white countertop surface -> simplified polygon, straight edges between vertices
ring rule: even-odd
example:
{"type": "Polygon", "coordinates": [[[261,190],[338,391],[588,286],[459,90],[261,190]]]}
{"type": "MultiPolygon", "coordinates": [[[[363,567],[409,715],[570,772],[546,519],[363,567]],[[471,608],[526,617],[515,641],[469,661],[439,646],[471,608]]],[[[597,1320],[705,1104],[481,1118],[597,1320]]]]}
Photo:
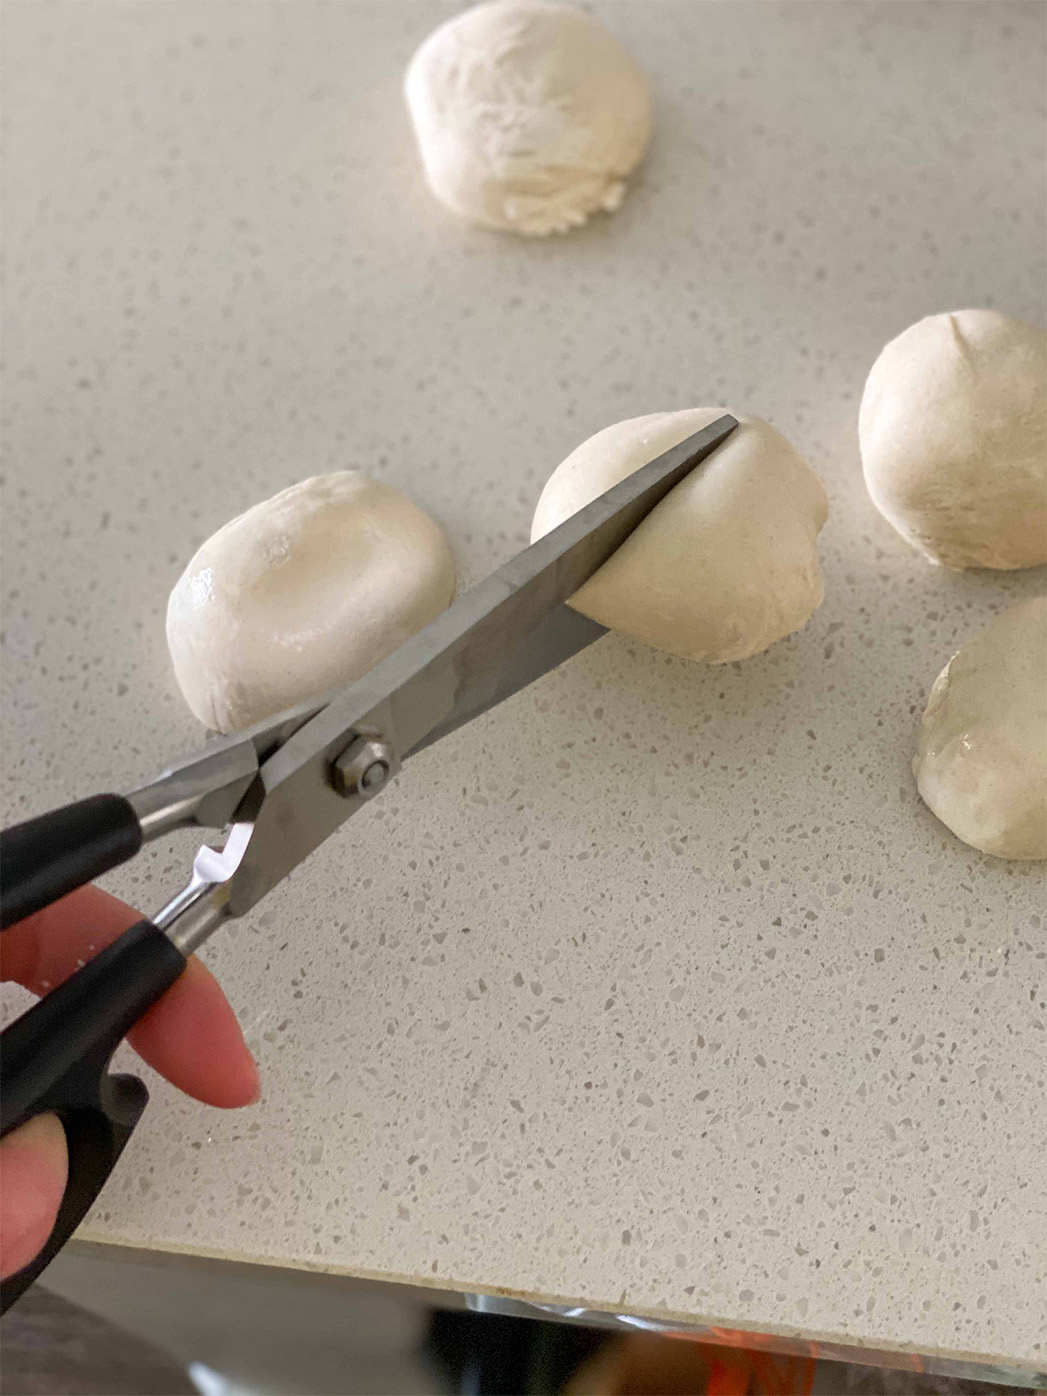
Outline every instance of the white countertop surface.
{"type": "MultiPolygon", "coordinates": [[[[438,1],[150,3],[5,5],[4,795],[8,821],[100,788],[129,789],[202,739],[168,667],[162,618],[170,585],[202,537],[247,505],[308,474],[356,466],[401,486],[447,526],[466,582],[522,547],[543,479],[576,442],[613,420],[662,409],[721,403],[770,419],[810,457],[832,499],[822,547],[827,599],[805,631],[742,666],[696,667],[614,636],[410,765],[394,789],[207,952],[262,1063],[263,1103],[225,1115],[155,1086],[153,1107],[83,1234],[96,1240],[581,1302],[591,1306],[1038,1366],[1045,1362],[1045,896],[1042,866],[1001,863],[964,847],[918,802],[909,766],[929,684],[957,646],[1001,606],[1043,588],[1043,573],[957,575],[929,568],[879,519],[861,484],[855,417],[865,374],[884,341],[923,314],[979,304],[1044,319],[1043,6],[1005,3],[596,3],[650,72],[657,101],[657,140],[621,211],[563,239],[516,240],[456,224],[424,190],[398,90],[412,48],[455,5],[438,1]]],[[[110,885],[153,912],[184,880],[191,840],[155,847],[110,885]]]]}

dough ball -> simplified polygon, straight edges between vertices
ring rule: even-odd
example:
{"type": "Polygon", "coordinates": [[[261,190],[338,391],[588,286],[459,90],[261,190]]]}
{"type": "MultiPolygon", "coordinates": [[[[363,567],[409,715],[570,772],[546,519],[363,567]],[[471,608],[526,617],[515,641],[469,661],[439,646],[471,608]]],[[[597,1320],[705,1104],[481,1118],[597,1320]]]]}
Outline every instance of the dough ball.
{"type": "Polygon", "coordinates": [[[615,210],[623,199],[626,177],[643,156],[650,133],[650,103],[644,74],[623,46],[598,18],[572,7],[543,0],[495,0],[466,10],[437,28],[416,51],[406,74],[405,93],[428,183],[437,199],[466,220],[492,228],[537,235],[568,231],[597,210],[615,210]]]}
{"type": "Polygon", "coordinates": [[[913,325],[884,348],[869,374],[860,408],[859,433],[865,479],[874,504],[902,536],[931,560],[953,568],[1019,569],[1047,561],[1047,336],[1043,331],[992,310],[972,309],[928,317],[913,325]]]}
{"type": "Polygon", "coordinates": [[[992,621],[954,656],[933,684],[921,725],[918,753],[912,762],[921,796],[938,818],[964,842],[986,853],[1009,859],[1047,859],[1047,599],[1039,598],[1015,604],[992,621]]]}
{"type": "Polygon", "coordinates": [[[452,600],[456,581],[452,554],[440,527],[399,491],[354,470],[307,479],[256,505],[221,528],[202,545],[171,592],[167,612],[167,638],[177,680],[190,709],[206,725],[221,732],[239,730],[336,685],[357,679],[442,612],[452,600]]]}
{"type": "MultiPolygon", "coordinates": [[[[748,658],[804,625],[823,598],[823,583],[816,550],[816,538],[828,515],[828,503],[819,479],[790,442],[765,422],[733,413],[741,424],[705,463],[672,490],[571,600],[572,605],[588,617],[660,649],[691,659],[720,663],[748,658]]],[[[724,408],[698,408],[628,419],[604,429],[578,446],[551,475],[539,500],[532,526],[533,542],[635,470],[724,414],[724,408]]]]}

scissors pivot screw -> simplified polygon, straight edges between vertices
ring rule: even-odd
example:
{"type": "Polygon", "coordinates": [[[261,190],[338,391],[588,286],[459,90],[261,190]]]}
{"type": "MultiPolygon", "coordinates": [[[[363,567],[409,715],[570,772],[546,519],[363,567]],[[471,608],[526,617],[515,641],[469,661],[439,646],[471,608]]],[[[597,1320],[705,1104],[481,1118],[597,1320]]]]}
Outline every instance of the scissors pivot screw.
{"type": "Polygon", "coordinates": [[[332,785],[344,797],[358,796],[368,799],[379,792],[394,771],[395,757],[391,748],[384,742],[372,738],[358,737],[331,763],[332,785]]]}

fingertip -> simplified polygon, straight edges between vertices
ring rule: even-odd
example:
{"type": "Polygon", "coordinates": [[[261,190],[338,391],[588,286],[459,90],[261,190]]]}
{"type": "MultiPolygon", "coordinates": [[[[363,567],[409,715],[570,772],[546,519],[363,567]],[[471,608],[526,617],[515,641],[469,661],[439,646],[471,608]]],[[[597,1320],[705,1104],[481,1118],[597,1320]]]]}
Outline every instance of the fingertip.
{"type": "Polygon", "coordinates": [[[28,1265],[44,1246],[53,1228],[66,1185],[68,1173],[68,1159],[65,1132],[57,1116],[49,1113],[35,1117],[0,1141],[0,1236],[2,1243],[0,1274],[5,1278],[28,1265]]]}
{"type": "Polygon", "coordinates": [[[261,1091],[257,1066],[246,1044],[236,1018],[217,981],[203,963],[194,956],[189,959],[185,972],[129,1033],[129,1041],[141,1057],[184,1092],[206,1104],[222,1108],[239,1108],[259,1100],[261,1091]]]}
{"type": "MultiPolygon", "coordinates": [[[[256,1102],[261,1094],[258,1071],[235,1016],[217,981],[201,961],[192,955],[183,974],[127,1035],[143,1059],[180,1089],[204,1103],[222,1108],[237,1108],[256,1102]]],[[[3,973],[37,993],[45,993],[141,918],[133,909],[96,887],[87,885],[3,933],[3,973]]]]}

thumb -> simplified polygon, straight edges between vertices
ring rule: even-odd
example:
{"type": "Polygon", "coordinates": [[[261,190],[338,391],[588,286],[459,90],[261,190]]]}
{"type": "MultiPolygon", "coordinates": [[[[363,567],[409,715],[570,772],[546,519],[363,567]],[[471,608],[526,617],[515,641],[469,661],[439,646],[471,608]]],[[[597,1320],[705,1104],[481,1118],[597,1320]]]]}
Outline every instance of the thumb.
{"type": "Polygon", "coordinates": [[[5,1278],[28,1265],[43,1247],[51,1232],[66,1185],[68,1162],[65,1132],[57,1116],[49,1113],[34,1117],[0,1142],[0,1275],[5,1278]]]}

